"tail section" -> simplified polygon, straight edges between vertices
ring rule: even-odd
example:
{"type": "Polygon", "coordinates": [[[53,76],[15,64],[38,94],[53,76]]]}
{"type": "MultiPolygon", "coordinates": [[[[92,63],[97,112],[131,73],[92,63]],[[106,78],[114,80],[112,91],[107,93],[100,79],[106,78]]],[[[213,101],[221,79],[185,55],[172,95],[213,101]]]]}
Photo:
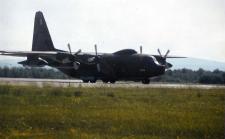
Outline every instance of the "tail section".
{"type": "Polygon", "coordinates": [[[56,49],[54,47],[49,31],[42,12],[38,11],[39,12],[36,12],[34,25],[33,40],[32,47],[32,51],[55,51],[56,49]]]}

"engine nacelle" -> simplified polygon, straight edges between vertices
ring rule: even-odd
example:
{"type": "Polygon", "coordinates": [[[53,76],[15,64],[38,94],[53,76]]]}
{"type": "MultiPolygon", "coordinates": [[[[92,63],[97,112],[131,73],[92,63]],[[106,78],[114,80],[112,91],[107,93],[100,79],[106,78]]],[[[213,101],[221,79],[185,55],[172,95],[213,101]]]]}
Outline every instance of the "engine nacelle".
{"type": "Polygon", "coordinates": [[[78,70],[80,66],[80,63],[78,62],[73,62],[73,68],[76,70],[78,70]]]}
{"type": "Polygon", "coordinates": [[[23,65],[23,66],[36,67],[42,67],[47,65],[49,64],[45,61],[41,59],[30,59],[32,60],[27,59],[27,60],[19,62],[17,63],[23,65]]]}

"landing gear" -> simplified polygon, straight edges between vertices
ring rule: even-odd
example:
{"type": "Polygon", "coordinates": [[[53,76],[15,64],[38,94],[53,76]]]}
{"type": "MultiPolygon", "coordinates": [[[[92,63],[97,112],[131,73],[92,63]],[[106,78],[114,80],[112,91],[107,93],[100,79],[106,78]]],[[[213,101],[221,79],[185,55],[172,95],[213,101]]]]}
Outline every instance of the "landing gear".
{"type": "Polygon", "coordinates": [[[108,80],[103,80],[102,79],[103,83],[108,83],[108,80]]]}
{"type": "Polygon", "coordinates": [[[114,84],[115,82],[115,80],[110,80],[110,83],[114,84]]]}
{"type": "Polygon", "coordinates": [[[150,83],[150,79],[146,78],[147,79],[143,79],[142,82],[144,84],[149,84],[150,83]]]}
{"type": "Polygon", "coordinates": [[[113,84],[117,81],[113,80],[103,79],[103,81],[102,79],[103,83],[108,83],[109,82],[113,84]]]}
{"type": "Polygon", "coordinates": [[[88,83],[90,81],[88,80],[83,79],[84,84],[85,83],[88,83]]]}
{"type": "Polygon", "coordinates": [[[83,80],[84,83],[88,83],[90,81],[90,83],[96,83],[96,80],[87,80],[83,80]]]}
{"type": "Polygon", "coordinates": [[[92,83],[96,83],[96,79],[93,79],[89,81],[92,83]]]}
{"type": "Polygon", "coordinates": [[[85,77],[83,78],[82,79],[83,83],[88,83],[88,82],[92,83],[96,83],[97,79],[96,77],[85,77]]]}

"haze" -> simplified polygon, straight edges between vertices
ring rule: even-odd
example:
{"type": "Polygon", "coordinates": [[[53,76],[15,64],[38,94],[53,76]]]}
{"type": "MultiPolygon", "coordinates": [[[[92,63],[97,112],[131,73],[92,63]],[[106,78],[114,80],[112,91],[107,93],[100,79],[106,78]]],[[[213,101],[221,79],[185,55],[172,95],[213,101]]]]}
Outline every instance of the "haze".
{"type": "Polygon", "coordinates": [[[80,49],[83,51],[94,51],[94,44],[97,44],[100,52],[113,52],[125,48],[132,48],[139,51],[139,46],[142,45],[144,53],[156,54],[157,47],[161,49],[164,54],[167,49],[171,49],[171,55],[176,55],[200,58],[208,59],[225,62],[225,0],[100,0],[96,1],[90,0],[68,0],[64,1],[56,0],[6,0],[8,1],[1,0],[0,11],[0,50],[31,50],[34,18],[35,12],[40,10],[43,11],[54,44],[56,48],[67,50],[67,43],[70,43],[73,51],[80,49]]]}

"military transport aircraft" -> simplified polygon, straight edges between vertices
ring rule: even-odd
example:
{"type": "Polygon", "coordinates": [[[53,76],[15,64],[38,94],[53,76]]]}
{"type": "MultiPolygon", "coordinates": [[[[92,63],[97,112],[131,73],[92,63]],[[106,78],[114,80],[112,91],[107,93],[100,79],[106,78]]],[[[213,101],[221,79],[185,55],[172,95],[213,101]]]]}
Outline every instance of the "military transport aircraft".
{"type": "Polygon", "coordinates": [[[98,80],[101,80],[105,83],[114,83],[119,80],[129,81],[142,81],[143,84],[148,84],[151,77],[158,76],[164,74],[165,70],[172,67],[172,64],[166,62],[166,58],[183,58],[181,57],[176,57],[168,56],[170,51],[168,50],[165,55],[162,55],[159,49],[158,50],[159,55],[150,55],[142,54],[142,47],[140,47],[140,53],[138,53],[132,49],[125,49],[112,53],[97,53],[97,45],[95,45],[95,53],[84,53],[79,50],[76,52],[72,52],[69,43],[68,46],[69,51],[65,51],[57,49],[54,46],[50,35],[42,12],[38,11],[35,16],[34,29],[33,36],[32,51],[0,51],[0,55],[16,56],[21,57],[27,57],[26,61],[17,62],[24,66],[35,67],[39,67],[48,66],[56,68],[69,76],[83,80],[84,83],[89,82],[94,83],[98,80]]]}

